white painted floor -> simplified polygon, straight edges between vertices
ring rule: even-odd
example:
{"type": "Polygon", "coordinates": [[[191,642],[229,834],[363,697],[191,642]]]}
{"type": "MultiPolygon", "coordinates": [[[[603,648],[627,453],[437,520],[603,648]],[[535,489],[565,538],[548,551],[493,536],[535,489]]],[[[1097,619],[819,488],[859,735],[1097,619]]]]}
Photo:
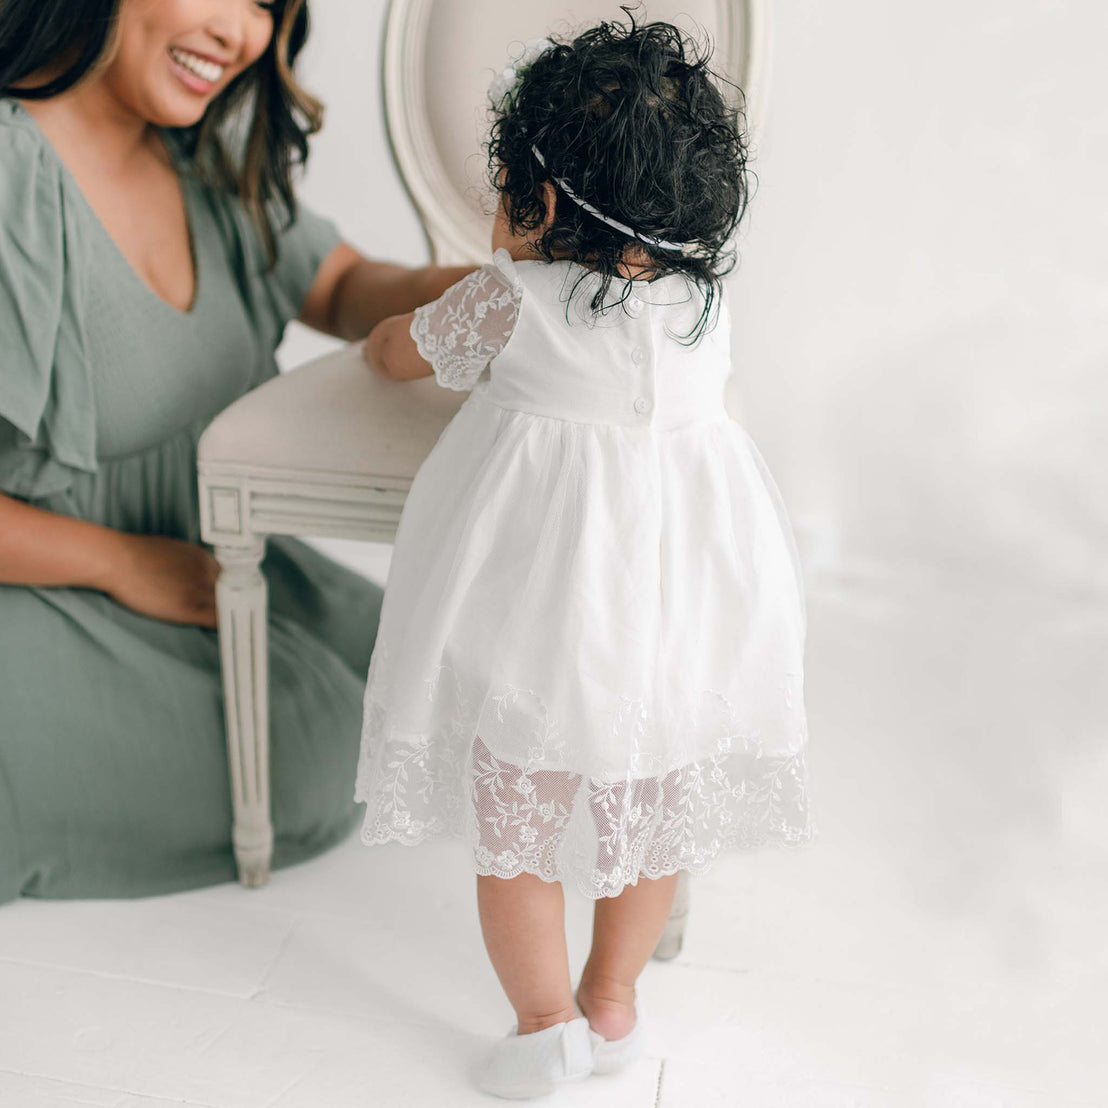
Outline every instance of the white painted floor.
{"type": "MultiPolygon", "coordinates": [[[[729,856],[695,883],[685,949],[678,961],[650,964],[640,986],[653,1031],[648,1056],[631,1071],[564,1089],[545,1103],[637,1108],[915,1108],[1065,1108],[1108,1104],[1108,878],[1105,613],[1061,597],[989,593],[981,580],[936,587],[901,576],[884,584],[872,575],[825,582],[810,595],[808,682],[813,780],[822,839],[808,852],[729,856]]],[[[354,839],[317,861],[278,873],[264,891],[225,887],[137,902],[20,902],[0,909],[0,1104],[5,1108],[170,1108],[437,1108],[498,1103],[474,1090],[468,1076],[487,1044],[507,1030],[512,1016],[485,958],[475,913],[474,883],[459,844],[365,849],[354,839]]],[[[567,912],[574,963],[585,960],[589,904],[573,898],[567,912]]],[[[358,557],[383,566],[381,551],[358,557]]]]}

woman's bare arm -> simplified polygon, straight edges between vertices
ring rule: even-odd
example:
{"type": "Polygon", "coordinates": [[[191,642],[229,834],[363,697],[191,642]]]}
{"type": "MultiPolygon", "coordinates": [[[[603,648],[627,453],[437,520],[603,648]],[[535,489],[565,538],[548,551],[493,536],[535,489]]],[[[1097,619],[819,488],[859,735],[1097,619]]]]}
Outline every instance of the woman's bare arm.
{"type": "Polygon", "coordinates": [[[218,564],[206,547],[167,537],[130,534],[30,505],[0,493],[0,585],[88,588],[106,593],[122,605],[147,616],[165,621],[214,627],[216,623],[215,592],[218,564]]]}
{"type": "Polygon", "coordinates": [[[122,534],[105,527],[32,506],[10,496],[0,494],[0,583],[17,585],[82,587],[106,591],[113,574],[113,568],[122,556],[122,534]]]}
{"type": "Polygon", "coordinates": [[[367,259],[347,244],[341,242],[328,256],[321,265],[300,312],[300,321],[313,328],[349,341],[365,337],[382,320],[411,311],[418,306],[435,300],[447,289],[475,268],[471,266],[448,267],[430,266],[415,268],[367,259]]]}

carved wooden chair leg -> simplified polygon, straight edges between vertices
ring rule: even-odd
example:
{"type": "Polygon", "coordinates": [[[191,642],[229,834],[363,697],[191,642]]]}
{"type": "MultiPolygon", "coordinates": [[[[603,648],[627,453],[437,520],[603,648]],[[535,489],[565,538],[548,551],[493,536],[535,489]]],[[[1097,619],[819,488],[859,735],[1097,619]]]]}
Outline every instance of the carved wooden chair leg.
{"type": "Polygon", "coordinates": [[[662,935],[654,951],[653,958],[657,960],[668,960],[676,957],[681,951],[689,904],[689,871],[680,871],[673,906],[662,935]]]}
{"type": "Polygon", "coordinates": [[[266,884],[269,878],[273,844],[269,791],[268,670],[267,639],[267,586],[259,567],[266,547],[263,538],[245,546],[217,546],[214,553],[222,569],[216,587],[227,743],[233,803],[233,842],[240,883],[250,888],[266,884]]]}

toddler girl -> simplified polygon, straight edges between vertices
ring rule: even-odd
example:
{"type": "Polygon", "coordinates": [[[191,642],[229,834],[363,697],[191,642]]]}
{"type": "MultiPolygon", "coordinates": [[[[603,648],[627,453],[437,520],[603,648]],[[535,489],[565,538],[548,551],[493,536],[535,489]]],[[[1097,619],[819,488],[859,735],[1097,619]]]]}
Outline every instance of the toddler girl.
{"type": "Polygon", "coordinates": [[[736,120],[695,49],[670,24],[602,24],[565,43],[536,43],[495,90],[490,162],[500,202],[493,235],[494,259],[415,312],[381,322],[365,344],[369,364],[399,380],[434,374],[442,386],[473,391],[417,474],[400,525],[366,696],[357,797],[368,805],[362,838],[369,844],[463,834],[472,846],[482,927],[490,957],[519,1022],[494,1050],[480,1084],[508,1098],[539,1095],[561,1082],[622,1067],[641,1049],[634,984],[664,930],[678,870],[703,872],[724,848],[808,841],[802,663],[805,620],[798,561],[781,499],[753,443],[723,408],[732,355],[721,277],[734,263],[730,243],[746,202],[745,145],[736,120]],[[592,949],[575,995],[565,952],[563,883],[596,900],[592,949]]]}

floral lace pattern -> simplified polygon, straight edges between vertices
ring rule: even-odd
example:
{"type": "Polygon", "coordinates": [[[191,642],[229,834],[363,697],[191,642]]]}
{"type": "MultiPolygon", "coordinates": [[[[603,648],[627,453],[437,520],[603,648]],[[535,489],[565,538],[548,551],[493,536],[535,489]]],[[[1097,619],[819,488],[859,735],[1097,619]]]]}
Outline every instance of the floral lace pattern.
{"type": "Polygon", "coordinates": [[[419,353],[432,367],[440,385],[458,391],[471,389],[492,360],[504,349],[516,325],[520,300],[520,291],[494,264],[487,264],[467,276],[447,290],[439,299],[416,310],[410,331],[419,353]]]}
{"type": "MultiPolygon", "coordinates": [[[[515,760],[496,754],[479,732],[479,718],[495,720],[496,704],[519,704],[521,689],[503,688],[483,701],[493,712],[479,717],[461,697],[449,697],[450,718],[434,727],[407,732],[372,695],[385,676],[376,664],[367,699],[356,797],[368,804],[361,839],[370,844],[398,841],[412,846],[425,840],[461,835],[471,844],[477,872],[509,878],[526,871],[546,880],[573,884],[590,899],[615,895],[641,877],[656,878],[683,869],[702,873],[722,850],[770,845],[800,846],[814,837],[808,802],[803,713],[799,713],[796,750],[782,754],[767,754],[757,733],[712,734],[712,754],[654,775],[603,779],[548,766],[564,758],[564,750],[543,747],[541,736],[559,743],[560,729],[544,718],[534,729],[526,757],[515,760]]],[[[781,698],[795,696],[795,681],[787,681],[781,698]]],[[[429,692],[441,691],[442,673],[429,683],[429,692]]],[[[642,722],[646,713],[640,704],[634,714],[642,722]]],[[[626,705],[613,708],[614,715],[626,714],[626,705]]]]}

